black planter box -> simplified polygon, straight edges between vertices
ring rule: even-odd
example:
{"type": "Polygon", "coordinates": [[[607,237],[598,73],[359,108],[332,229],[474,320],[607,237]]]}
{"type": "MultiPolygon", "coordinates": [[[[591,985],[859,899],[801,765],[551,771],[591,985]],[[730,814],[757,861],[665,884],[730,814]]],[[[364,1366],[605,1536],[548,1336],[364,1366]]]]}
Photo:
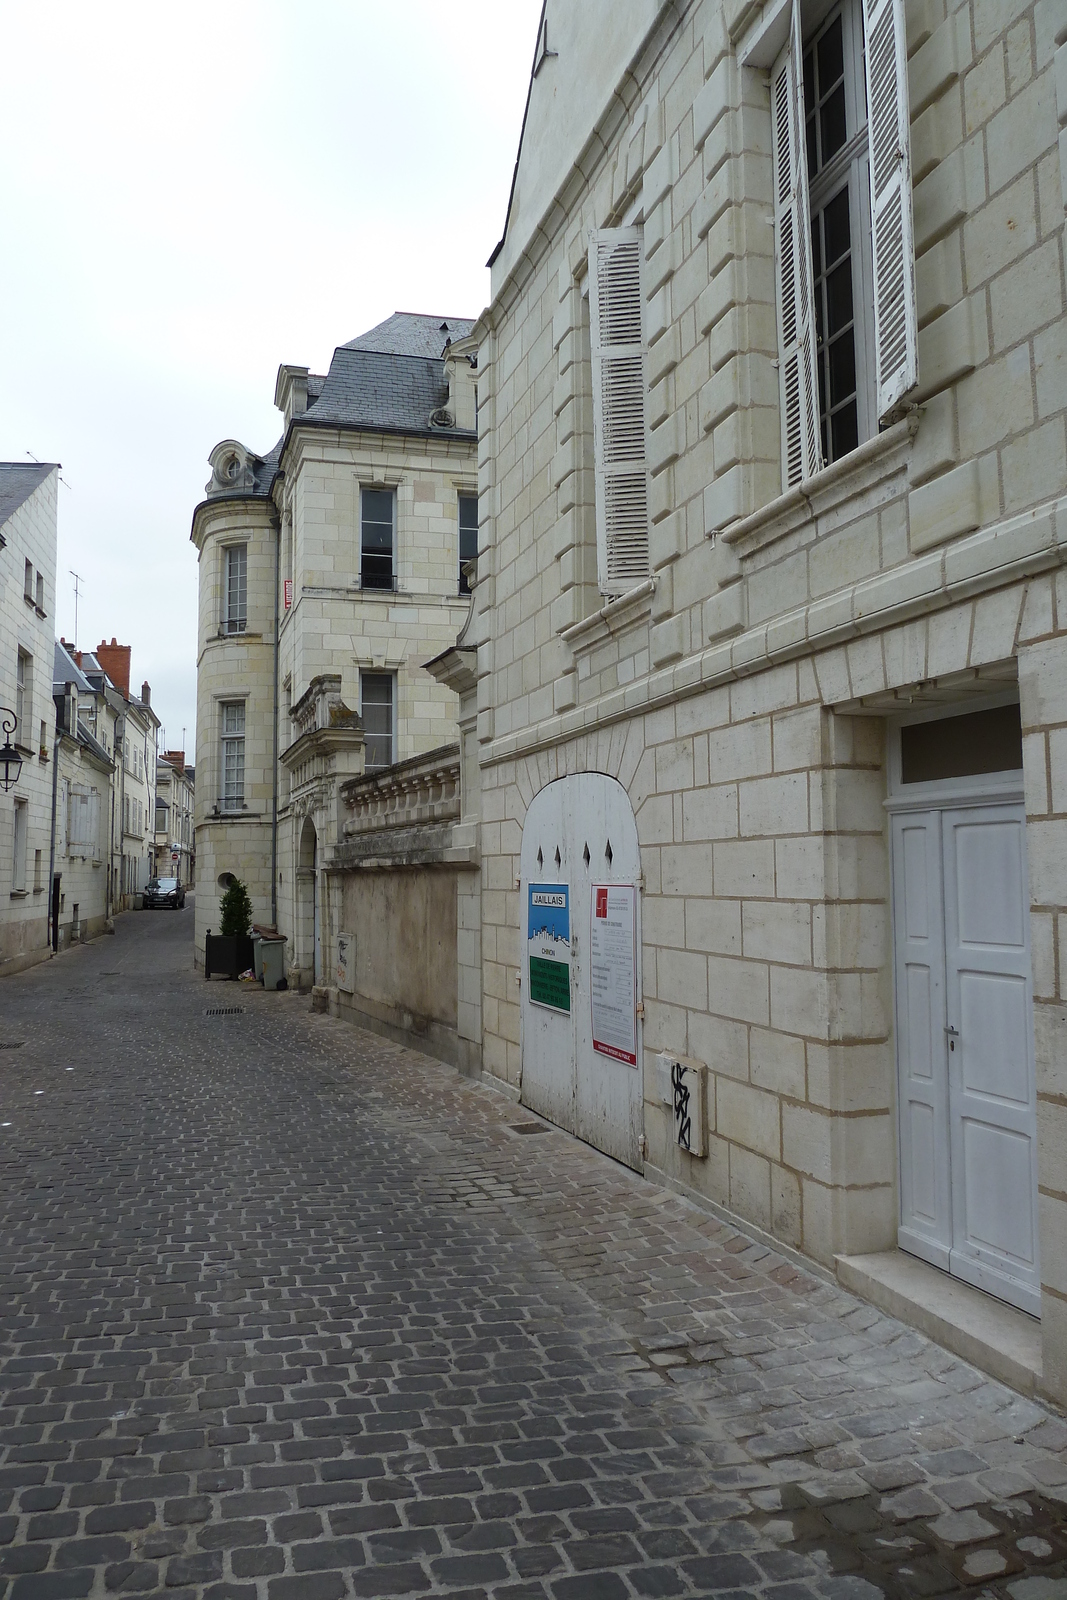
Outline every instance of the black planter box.
{"type": "Polygon", "coordinates": [[[205,979],[215,976],[223,976],[235,980],[245,971],[253,966],[253,943],[250,935],[238,936],[213,935],[209,930],[206,936],[205,961],[205,979]]]}

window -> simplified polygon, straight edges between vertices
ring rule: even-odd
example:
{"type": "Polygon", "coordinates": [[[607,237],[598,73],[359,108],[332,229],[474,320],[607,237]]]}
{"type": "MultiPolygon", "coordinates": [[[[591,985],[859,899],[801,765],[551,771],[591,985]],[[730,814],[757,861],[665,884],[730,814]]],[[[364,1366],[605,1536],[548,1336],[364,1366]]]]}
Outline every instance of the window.
{"type": "Polygon", "coordinates": [[[909,138],[903,0],[868,0],[866,38],[860,0],[847,0],[823,10],[818,25],[801,38],[798,0],[794,0],[789,40],[771,73],[780,397],[784,486],[792,485],[849,452],[891,418],[900,399],[917,382],[917,334],[912,237],[909,138]]]}
{"type": "Polygon", "coordinates": [[[470,582],[463,569],[467,563],[476,560],[478,552],[478,502],[476,496],[460,494],[458,499],[459,507],[459,594],[466,595],[471,593],[470,582]]]}
{"type": "Polygon", "coordinates": [[[645,403],[646,353],[643,330],[641,273],[642,233],[638,227],[606,229],[593,234],[590,245],[589,266],[598,582],[602,594],[620,594],[649,576],[649,525],[645,403]]]}
{"type": "Polygon", "coordinates": [[[360,582],[363,589],[392,590],[395,586],[394,559],[394,530],[396,497],[394,491],[365,488],[361,489],[361,549],[360,582]]]}
{"type": "Polygon", "coordinates": [[[229,546],[225,548],[223,629],[227,633],[234,634],[246,631],[247,621],[247,544],[229,546]]]}
{"type": "Polygon", "coordinates": [[[17,654],[16,687],[16,704],[15,709],[18,726],[15,742],[25,746],[26,734],[26,722],[32,713],[32,656],[20,649],[17,654]]]}
{"type": "Polygon", "coordinates": [[[221,761],[222,789],[220,799],[223,810],[240,810],[244,804],[245,754],[245,701],[234,701],[220,704],[222,737],[221,761]]]}
{"type": "Polygon", "coordinates": [[[12,893],[26,893],[26,867],[28,820],[28,802],[23,799],[17,799],[14,804],[14,830],[12,876],[12,893]]]}
{"type": "Polygon", "coordinates": [[[395,680],[392,674],[361,673],[360,681],[361,695],[361,712],[365,736],[365,769],[372,770],[389,766],[394,761],[394,690],[395,680]]]}
{"type": "Polygon", "coordinates": [[[44,575],[38,571],[36,578],[36,606],[37,610],[43,613],[44,611],[45,590],[44,585],[44,575]]]}
{"type": "Polygon", "coordinates": [[[34,882],[33,886],[35,894],[43,891],[43,853],[41,849],[36,849],[34,853],[34,882]]]}
{"type": "Polygon", "coordinates": [[[26,559],[24,567],[24,598],[32,604],[34,596],[34,571],[32,562],[26,559]]]}

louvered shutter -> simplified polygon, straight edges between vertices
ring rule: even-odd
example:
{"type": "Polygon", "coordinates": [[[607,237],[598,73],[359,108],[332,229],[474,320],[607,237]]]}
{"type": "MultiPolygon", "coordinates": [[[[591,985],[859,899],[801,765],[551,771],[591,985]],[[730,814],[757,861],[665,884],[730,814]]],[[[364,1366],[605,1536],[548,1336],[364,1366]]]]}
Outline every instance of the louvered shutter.
{"type": "Polygon", "coordinates": [[[798,5],[794,2],[789,42],[771,73],[773,158],[783,484],[786,488],[817,472],[821,464],[809,207],[802,101],[802,73],[798,5]]]}
{"type": "Polygon", "coordinates": [[[68,783],[65,778],[59,781],[59,788],[57,812],[57,842],[56,846],[57,856],[61,857],[67,855],[68,827],[68,808],[69,804],[68,783]]]}
{"type": "Polygon", "coordinates": [[[877,403],[878,418],[884,421],[904,394],[916,384],[918,376],[916,295],[915,291],[907,69],[904,0],[865,0],[864,7],[873,252],[877,403]]]}
{"type": "Polygon", "coordinates": [[[599,231],[591,237],[589,269],[597,544],[599,589],[606,594],[620,594],[649,576],[649,504],[646,441],[646,349],[643,336],[641,272],[642,239],[640,229],[629,227],[599,231]]]}
{"type": "Polygon", "coordinates": [[[87,829],[88,835],[87,841],[91,847],[91,855],[95,858],[99,858],[101,854],[100,845],[100,792],[94,788],[90,792],[87,829]]]}

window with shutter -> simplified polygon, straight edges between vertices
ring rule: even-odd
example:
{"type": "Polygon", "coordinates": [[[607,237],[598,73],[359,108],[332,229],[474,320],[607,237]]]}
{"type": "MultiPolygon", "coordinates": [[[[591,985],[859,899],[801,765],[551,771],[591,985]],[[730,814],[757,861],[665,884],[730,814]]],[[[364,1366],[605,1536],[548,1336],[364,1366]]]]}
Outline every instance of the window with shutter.
{"type": "Polygon", "coordinates": [[[873,260],[877,414],[883,421],[918,378],[916,297],[915,292],[907,70],[904,0],[865,0],[866,65],[873,260]]]}
{"type": "Polygon", "coordinates": [[[798,6],[794,4],[789,40],[771,73],[771,95],[773,166],[783,483],[786,488],[815,473],[821,464],[818,419],[818,381],[816,367],[806,151],[800,100],[802,77],[798,6]]]}
{"type": "Polygon", "coordinates": [[[598,581],[602,594],[620,594],[649,576],[649,505],[646,436],[646,348],[644,340],[641,274],[642,240],[639,227],[598,230],[591,238],[589,264],[598,581]]]}

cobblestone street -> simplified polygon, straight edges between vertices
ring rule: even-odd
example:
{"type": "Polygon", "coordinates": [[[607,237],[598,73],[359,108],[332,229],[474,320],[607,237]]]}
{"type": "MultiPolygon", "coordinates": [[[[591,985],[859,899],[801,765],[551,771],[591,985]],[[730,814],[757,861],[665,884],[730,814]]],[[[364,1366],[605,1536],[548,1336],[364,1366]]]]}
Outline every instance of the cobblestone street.
{"type": "Polygon", "coordinates": [[[758,1593],[779,1600],[970,1593],[1042,1600],[1067,1596],[1067,1425],[885,1316],[427,1058],[310,1012],[307,998],[200,979],[191,969],[192,904],[184,913],[127,914],[116,934],[2,984],[0,1070],[0,1600],[54,1600],[124,1591],[287,1600],[441,1594],[535,1600],[758,1593]]]}

